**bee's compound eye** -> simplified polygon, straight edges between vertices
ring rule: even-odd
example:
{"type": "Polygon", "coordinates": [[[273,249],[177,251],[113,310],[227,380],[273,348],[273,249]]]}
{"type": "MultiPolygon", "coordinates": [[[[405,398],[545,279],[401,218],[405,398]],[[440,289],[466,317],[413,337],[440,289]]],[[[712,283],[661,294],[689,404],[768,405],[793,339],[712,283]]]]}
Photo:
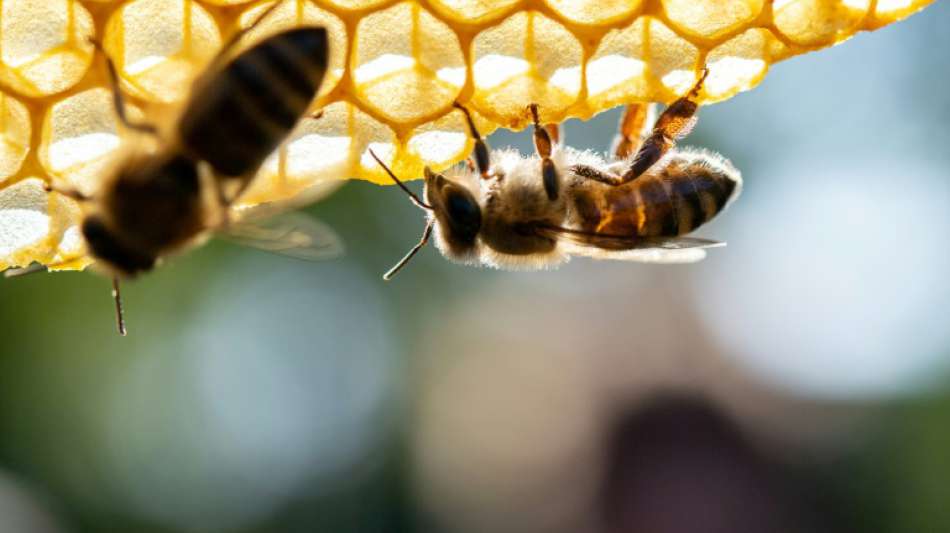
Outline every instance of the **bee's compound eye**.
{"type": "Polygon", "coordinates": [[[466,190],[457,186],[451,185],[444,188],[444,203],[449,222],[458,237],[468,240],[473,240],[479,231],[481,224],[481,210],[473,196],[466,190]]]}

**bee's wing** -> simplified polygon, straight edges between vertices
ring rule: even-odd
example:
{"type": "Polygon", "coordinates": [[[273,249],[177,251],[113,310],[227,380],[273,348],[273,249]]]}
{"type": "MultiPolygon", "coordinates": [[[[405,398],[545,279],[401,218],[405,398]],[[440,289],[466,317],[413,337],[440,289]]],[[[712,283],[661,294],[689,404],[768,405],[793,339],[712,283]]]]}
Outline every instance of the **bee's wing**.
{"type": "Polygon", "coordinates": [[[317,219],[296,210],[323,198],[338,189],[345,180],[320,182],[289,199],[259,204],[249,207],[234,206],[229,209],[232,222],[216,231],[216,236],[233,243],[273,253],[310,261],[324,260],[341,255],[344,248],[341,240],[331,228],[317,219]]]}
{"type": "Polygon", "coordinates": [[[649,248],[624,251],[613,251],[603,255],[598,256],[591,254],[591,257],[598,257],[607,259],[631,261],[643,263],[662,264],[684,264],[697,262],[703,260],[706,256],[706,252],[704,248],[699,247],[689,248],[670,249],[664,248],[649,248]]]}
{"type": "Polygon", "coordinates": [[[345,184],[347,180],[329,180],[325,181],[319,181],[301,191],[294,193],[292,197],[276,201],[261,203],[248,207],[241,204],[240,198],[236,204],[231,206],[230,210],[234,218],[244,220],[269,218],[288,211],[295,211],[314,203],[328,196],[345,184]]]}
{"type": "Polygon", "coordinates": [[[275,216],[263,217],[252,216],[231,224],[218,232],[217,236],[233,243],[273,253],[310,261],[324,260],[343,254],[343,244],[337,234],[325,224],[314,218],[300,212],[286,212],[275,216]]]}
{"type": "Polygon", "coordinates": [[[707,248],[725,246],[724,242],[692,237],[641,238],[580,231],[554,226],[539,226],[538,233],[563,243],[570,254],[596,258],[662,264],[691,263],[705,259],[707,248]]]}

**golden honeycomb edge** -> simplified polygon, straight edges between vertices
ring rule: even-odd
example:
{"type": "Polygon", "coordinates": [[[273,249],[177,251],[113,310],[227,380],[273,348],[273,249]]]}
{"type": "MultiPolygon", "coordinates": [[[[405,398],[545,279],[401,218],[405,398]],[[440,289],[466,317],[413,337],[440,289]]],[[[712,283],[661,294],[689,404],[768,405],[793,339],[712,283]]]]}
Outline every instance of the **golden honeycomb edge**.
{"type": "MultiPolygon", "coordinates": [[[[519,129],[528,124],[527,103],[539,103],[544,122],[587,117],[616,106],[637,101],[669,102],[691,86],[705,65],[710,71],[702,97],[705,103],[719,102],[758,85],[773,63],[835,44],[902,19],[926,7],[933,0],[417,0],[282,0],[282,4],[244,40],[249,41],[291,26],[310,24],[328,27],[332,50],[329,75],[313,107],[315,115],[304,119],[280,150],[266,161],[243,203],[250,204],[288,199],[347,177],[387,183],[367,151],[371,148],[407,180],[419,177],[424,166],[442,169],[466,157],[471,147],[461,114],[451,106],[458,99],[473,110],[478,126],[486,135],[498,127],[519,129]]],[[[82,269],[90,264],[77,228],[84,207],[57,194],[46,194],[43,184],[53,182],[92,194],[124,149],[137,141],[116,124],[103,63],[88,39],[98,37],[119,68],[122,86],[137,114],[150,117],[171,117],[195,76],[237,29],[247,27],[273,0],[4,0],[0,4],[0,227],[0,270],[38,262],[54,269],[82,269]]]]}

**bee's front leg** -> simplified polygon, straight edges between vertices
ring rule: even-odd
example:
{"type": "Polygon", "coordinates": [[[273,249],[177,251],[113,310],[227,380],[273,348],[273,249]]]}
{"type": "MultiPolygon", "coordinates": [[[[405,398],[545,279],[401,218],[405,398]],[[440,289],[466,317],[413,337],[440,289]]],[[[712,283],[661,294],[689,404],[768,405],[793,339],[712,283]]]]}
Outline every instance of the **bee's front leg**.
{"type": "MultiPolygon", "coordinates": [[[[529,106],[532,116],[534,127],[534,142],[537,153],[541,159],[541,168],[542,180],[544,188],[549,200],[553,201],[557,199],[560,185],[558,173],[551,156],[553,149],[553,145],[551,131],[551,124],[544,128],[540,123],[537,103],[529,106]]],[[[555,138],[559,139],[560,133],[555,125],[555,138]]]]}

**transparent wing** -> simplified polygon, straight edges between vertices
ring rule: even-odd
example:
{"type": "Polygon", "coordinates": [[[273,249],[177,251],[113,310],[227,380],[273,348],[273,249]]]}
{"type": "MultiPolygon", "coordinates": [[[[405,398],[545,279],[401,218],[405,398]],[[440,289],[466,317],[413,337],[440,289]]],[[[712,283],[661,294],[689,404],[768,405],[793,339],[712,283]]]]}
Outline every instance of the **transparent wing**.
{"type": "Polygon", "coordinates": [[[329,180],[318,182],[286,199],[276,201],[257,204],[250,206],[243,205],[239,198],[236,204],[231,206],[230,210],[233,215],[242,220],[268,218],[285,212],[299,210],[328,196],[345,184],[347,180],[329,180]]]}
{"type": "Polygon", "coordinates": [[[591,232],[586,232],[553,226],[543,226],[538,229],[539,233],[563,243],[568,252],[574,255],[603,259],[620,260],[659,264],[675,264],[692,263],[704,259],[708,248],[725,246],[724,242],[692,237],[644,238],[613,235],[591,232]]]}
{"type": "Polygon", "coordinates": [[[300,212],[288,212],[268,217],[249,217],[232,224],[216,234],[221,238],[236,244],[308,261],[317,261],[335,257],[343,254],[343,244],[339,237],[330,227],[316,219],[300,212]]]}
{"type": "Polygon", "coordinates": [[[700,248],[664,249],[662,248],[650,248],[625,251],[614,251],[603,257],[611,259],[654,264],[685,264],[697,262],[703,260],[706,256],[706,249],[700,248]]]}

